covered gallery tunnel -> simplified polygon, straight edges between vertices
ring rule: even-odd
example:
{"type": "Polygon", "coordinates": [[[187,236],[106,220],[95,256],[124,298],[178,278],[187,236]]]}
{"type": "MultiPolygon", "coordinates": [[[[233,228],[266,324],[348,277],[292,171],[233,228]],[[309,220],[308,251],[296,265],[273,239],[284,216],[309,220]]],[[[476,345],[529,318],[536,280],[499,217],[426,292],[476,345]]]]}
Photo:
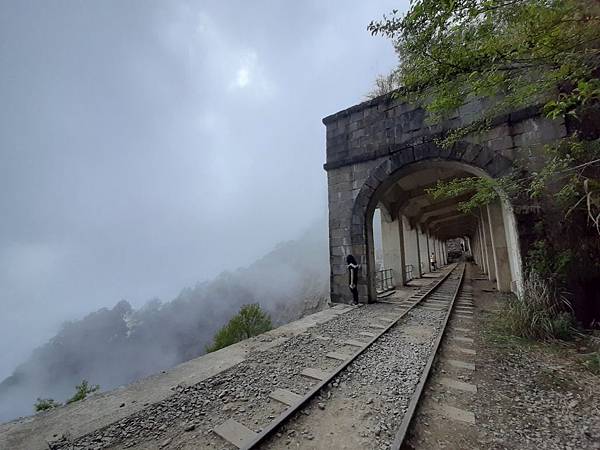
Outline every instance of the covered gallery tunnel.
{"type": "Polygon", "coordinates": [[[426,189],[435,185],[440,180],[469,177],[478,177],[497,180],[512,173],[516,166],[515,160],[519,154],[527,155],[532,145],[543,145],[564,135],[564,129],[542,116],[537,108],[526,108],[490,121],[489,126],[474,137],[455,131],[466,129],[478,120],[480,112],[485,110],[482,99],[472,99],[441,123],[431,124],[424,109],[391,94],[367,101],[338,112],[323,119],[326,129],[327,157],[324,167],[327,172],[328,188],[330,272],[330,299],[335,302],[349,302],[353,299],[349,288],[347,256],[352,254],[360,264],[357,287],[360,302],[371,302],[377,300],[377,281],[387,277],[378,270],[386,270],[395,286],[405,284],[410,277],[419,277],[431,270],[428,263],[433,252],[438,263],[447,263],[448,240],[455,238],[462,239],[467,253],[501,292],[520,292],[522,284],[522,264],[516,218],[511,206],[501,192],[495,201],[468,214],[459,213],[457,206],[464,198],[436,200],[427,195],[426,189]],[[440,146],[441,138],[448,135],[458,136],[451,145],[440,146]],[[381,218],[380,230],[374,236],[373,215],[381,218]],[[381,241],[381,257],[376,262],[375,237],[381,241]]]}
{"type": "Polygon", "coordinates": [[[435,200],[428,191],[440,181],[486,176],[475,168],[455,162],[437,160],[414,163],[390,175],[373,193],[366,212],[367,239],[368,293],[362,300],[374,299],[383,292],[404,285],[438,270],[458,256],[455,250],[457,246],[461,257],[473,260],[501,292],[518,291],[521,277],[514,218],[509,205],[502,201],[501,192],[496,201],[468,213],[460,212],[458,205],[472,196],[471,191],[457,197],[435,200]]]}

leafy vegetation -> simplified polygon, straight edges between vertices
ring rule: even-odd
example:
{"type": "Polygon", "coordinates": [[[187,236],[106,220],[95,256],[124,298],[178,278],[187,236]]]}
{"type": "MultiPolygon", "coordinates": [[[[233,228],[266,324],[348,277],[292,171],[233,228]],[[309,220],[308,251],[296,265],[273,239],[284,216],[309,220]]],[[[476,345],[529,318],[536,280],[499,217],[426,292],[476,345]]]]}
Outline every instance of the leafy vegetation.
{"type": "Polygon", "coordinates": [[[37,398],[35,405],[34,403],[34,408],[36,412],[39,412],[48,410],[57,407],[61,405],[61,403],[57,402],[54,399],[50,398],[45,399],[39,398],[37,398]]]}
{"type": "MultiPolygon", "coordinates": [[[[389,37],[393,41],[401,63],[393,73],[377,80],[375,92],[402,85],[393,95],[422,103],[429,112],[431,121],[441,120],[473,98],[488,98],[488,108],[476,122],[449,134],[440,144],[448,145],[467,134],[485,131],[492,117],[531,105],[542,105],[545,115],[552,119],[570,119],[576,131],[554,145],[546,147],[546,162],[542,169],[523,179],[505,179],[497,182],[517,192],[526,191],[533,200],[547,195],[560,203],[566,216],[579,209],[587,215],[587,220],[600,232],[600,184],[597,179],[600,157],[599,130],[593,119],[600,110],[600,3],[590,0],[420,0],[413,2],[407,15],[399,16],[397,11],[369,25],[370,32],[389,37]]],[[[492,187],[488,181],[461,180],[439,184],[434,192],[447,196],[458,189],[474,191],[474,199],[462,205],[467,210],[494,198],[492,187]]]]}
{"type": "Polygon", "coordinates": [[[495,181],[471,178],[441,182],[429,192],[434,198],[469,197],[458,206],[465,214],[496,200],[499,195],[528,204],[543,205],[544,214],[537,218],[524,239],[527,266],[533,277],[523,298],[510,304],[510,329],[519,335],[546,337],[560,335],[566,323],[559,314],[568,314],[570,310],[553,293],[558,290],[568,296],[589,323],[600,315],[597,290],[594,286],[600,273],[600,56],[600,2],[589,0],[415,0],[404,16],[395,11],[368,26],[371,33],[386,36],[393,41],[400,63],[389,78],[393,83],[378,82],[377,88],[402,86],[389,95],[411,102],[419,102],[428,112],[428,120],[434,123],[450,117],[468,102],[479,99],[479,116],[463,127],[449,132],[438,141],[441,146],[449,146],[467,136],[472,138],[487,131],[494,117],[525,107],[536,107],[546,118],[564,123],[567,135],[519,160],[512,175],[495,181]],[[560,312],[549,316],[541,311],[550,304],[560,312]],[[535,303],[530,307],[522,302],[526,297],[535,303]],[[528,319],[531,330],[524,329],[528,319]]]}
{"type": "Polygon", "coordinates": [[[528,274],[523,287],[523,295],[519,298],[512,296],[508,297],[498,317],[498,323],[499,329],[507,334],[523,338],[542,340],[569,339],[575,330],[572,316],[569,312],[570,304],[562,293],[534,271],[528,274]]]}
{"type": "Polygon", "coordinates": [[[327,299],[329,278],[328,263],[327,226],[324,221],[316,223],[307,233],[296,240],[283,243],[247,267],[221,274],[214,279],[182,290],[178,297],[165,301],[154,299],[141,308],[132,308],[125,300],[110,308],[103,308],[80,319],[65,324],[55,336],[37,350],[7,378],[0,382],[0,405],[15,404],[10,415],[0,413],[0,422],[31,413],[33,401],[30,392],[42,392],[43,396],[62,400],[72,396],[74,386],[84,379],[100,384],[103,390],[126,384],[201,355],[219,328],[238,312],[243,304],[260,302],[263,309],[270,314],[274,324],[286,323],[316,311],[327,299]]]}
{"type": "Polygon", "coordinates": [[[372,21],[368,28],[372,34],[380,34],[392,39],[401,62],[394,75],[403,87],[401,94],[420,99],[431,95],[427,107],[434,117],[441,117],[461,106],[466,99],[477,97],[496,97],[502,99],[494,105],[494,111],[506,111],[544,101],[547,115],[556,117],[568,114],[577,116],[579,107],[596,102],[600,96],[600,85],[597,72],[600,40],[600,5],[594,0],[420,0],[412,2],[407,14],[401,17],[396,10],[379,21],[372,21]]]}
{"type": "Polygon", "coordinates": [[[600,352],[594,352],[587,355],[583,358],[582,364],[586,369],[595,374],[600,375],[600,352]]]}
{"type": "Polygon", "coordinates": [[[75,387],[75,394],[71,398],[66,401],[66,404],[68,404],[85,399],[88,395],[97,391],[100,389],[100,385],[92,385],[94,386],[89,385],[88,381],[84,379],[80,384],[75,387]]]}
{"type": "Polygon", "coordinates": [[[214,338],[213,344],[207,347],[207,352],[212,352],[257,335],[267,332],[273,328],[270,316],[263,311],[258,304],[243,305],[238,314],[231,319],[228,323],[217,332],[214,338]]]}

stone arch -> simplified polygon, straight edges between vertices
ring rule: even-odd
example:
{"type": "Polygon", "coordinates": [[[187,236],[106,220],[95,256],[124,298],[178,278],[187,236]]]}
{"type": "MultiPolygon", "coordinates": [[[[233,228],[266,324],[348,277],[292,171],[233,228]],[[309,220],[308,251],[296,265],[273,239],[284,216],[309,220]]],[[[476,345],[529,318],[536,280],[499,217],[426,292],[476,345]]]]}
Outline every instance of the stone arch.
{"type": "MultiPolygon", "coordinates": [[[[369,302],[376,297],[373,278],[370,268],[374,267],[374,257],[372,219],[380,195],[405,175],[432,165],[454,165],[476,176],[495,179],[507,174],[513,166],[513,161],[488,147],[462,141],[453,145],[451,149],[445,150],[430,142],[405,149],[381,160],[369,173],[359,190],[352,207],[351,228],[351,246],[353,254],[362,265],[359,290],[364,297],[365,293],[369,302]]],[[[511,206],[505,196],[501,195],[502,209],[510,216],[507,235],[518,241],[515,221],[511,206]]],[[[518,243],[514,242],[513,248],[517,253],[517,261],[513,261],[516,273],[517,280],[521,280],[521,262],[518,253],[518,243]]]]}

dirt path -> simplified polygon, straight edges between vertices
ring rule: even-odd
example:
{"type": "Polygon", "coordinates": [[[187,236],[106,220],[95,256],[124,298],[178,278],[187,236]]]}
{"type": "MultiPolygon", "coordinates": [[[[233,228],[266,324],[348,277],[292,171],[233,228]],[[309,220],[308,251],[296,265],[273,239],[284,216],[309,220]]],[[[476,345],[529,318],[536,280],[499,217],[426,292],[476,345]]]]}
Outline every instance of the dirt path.
{"type": "Polygon", "coordinates": [[[474,265],[467,271],[472,285],[475,310],[471,336],[475,342],[469,347],[476,351],[476,355],[467,356],[452,349],[449,340],[445,341],[412,426],[406,448],[423,449],[561,449],[565,450],[600,449],[600,378],[583,369],[576,356],[576,346],[565,346],[558,349],[550,346],[525,344],[516,340],[504,339],[490,331],[495,312],[501,306],[502,296],[492,291],[491,282],[476,279],[481,277],[474,265]],[[440,405],[451,403],[475,414],[475,425],[453,418],[445,411],[440,411],[440,405]],[[464,392],[441,384],[440,379],[450,377],[477,386],[477,393],[464,392]],[[457,357],[475,364],[475,370],[454,367],[447,361],[457,357]]]}

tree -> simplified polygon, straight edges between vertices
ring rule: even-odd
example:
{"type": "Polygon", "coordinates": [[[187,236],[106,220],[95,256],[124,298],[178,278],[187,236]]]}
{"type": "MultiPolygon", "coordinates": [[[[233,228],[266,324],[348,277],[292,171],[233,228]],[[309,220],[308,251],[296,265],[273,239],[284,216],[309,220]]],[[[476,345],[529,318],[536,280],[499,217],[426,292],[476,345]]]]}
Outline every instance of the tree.
{"type": "Polygon", "coordinates": [[[36,412],[44,411],[50,409],[57,407],[61,405],[61,403],[55,401],[54,399],[50,398],[45,399],[39,398],[37,398],[35,405],[34,403],[34,408],[36,412]]]}
{"type": "Polygon", "coordinates": [[[213,344],[206,348],[206,352],[212,352],[249,338],[266,332],[272,329],[272,324],[270,316],[263,311],[258,304],[250,304],[242,306],[238,314],[232,318],[229,322],[216,333],[214,337],[213,344]]]}
{"type": "Polygon", "coordinates": [[[496,111],[501,108],[506,111],[518,106],[526,106],[544,100],[551,115],[569,114],[585,104],[598,99],[600,95],[598,75],[600,40],[600,3],[592,0],[420,0],[413,2],[406,16],[399,17],[397,11],[379,21],[371,22],[368,28],[372,34],[381,34],[392,39],[401,64],[394,73],[405,94],[409,94],[421,99],[431,95],[432,101],[426,106],[431,113],[443,115],[462,105],[465,100],[474,96],[502,96],[502,101],[495,106],[496,111]]]}
{"type": "Polygon", "coordinates": [[[420,104],[428,111],[428,120],[435,123],[448,117],[464,104],[476,98],[486,98],[480,119],[460,129],[449,132],[438,141],[441,146],[449,146],[466,136],[473,138],[490,128],[493,118],[524,107],[536,108],[550,120],[564,120],[568,135],[545,147],[542,162],[523,160],[510,178],[494,181],[465,179],[439,183],[430,193],[438,197],[451,197],[461,193],[472,193],[472,198],[460,206],[466,211],[494,200],[498,191],[512,191],[517,198],[544,204],[544,213],[530,229],[527,260],[530,269],[553,267],[565,271],[559,276],[555,273],[546,280],[561,279],[576,302],[587,297],[587,318],[600,313],[596,285],[600,270],[600,108],[600,2],[593,0],[414,0],[404,16],[395,11],[381,20],[371,22],[368,28],[371,33],[388,37],[392,40],[400,62],[394,74],[400,87],[391,96],[420,104]]]}
{"type": "Polygon", "coordinates": [[[66,401],[66,404],[68,404],[85,399],[87,395],[95,392],[101,389],[99,385],[90,386],[85,378],[80,384],[75,387],[75,394],[71,398],[66,401]]]}

